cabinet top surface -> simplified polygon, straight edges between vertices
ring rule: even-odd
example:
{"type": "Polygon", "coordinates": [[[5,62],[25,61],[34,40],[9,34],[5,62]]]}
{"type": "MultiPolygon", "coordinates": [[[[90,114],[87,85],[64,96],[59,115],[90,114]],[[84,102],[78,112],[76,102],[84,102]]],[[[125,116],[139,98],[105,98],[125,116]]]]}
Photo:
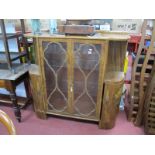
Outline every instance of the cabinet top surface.
{"type": "Polygon", "coordinates": [[[25,37],[30,38],[53,38],[57,39],[55,38],[64,39],[85,39],[100,40],[109,40],[113,41],[111,40],[120,41],[127,41],[130,37],[127,33],[115,32],[99,32],[94,35],[92,36],[69,36],[57,34],[52,34],[52,35],[47,33],[39,34],[40,35],[35,35],[31,33],[28,33],[24,35],[25,37]]]}

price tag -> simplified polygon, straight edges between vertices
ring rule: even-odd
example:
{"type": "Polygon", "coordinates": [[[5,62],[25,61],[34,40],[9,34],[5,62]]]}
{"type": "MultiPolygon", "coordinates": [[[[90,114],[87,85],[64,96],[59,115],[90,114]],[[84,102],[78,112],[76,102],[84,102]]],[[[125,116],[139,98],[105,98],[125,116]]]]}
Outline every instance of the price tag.
{"type": "Polygon", "coordinates": [[[73,92],[73,88],[71,87],[70,86],[70,91],[73,92]]]}
{"type": "Polygon", "coordinates": [[[88,54],[92,54],[92,49],[89,49],[88,52],[88,54]]]}

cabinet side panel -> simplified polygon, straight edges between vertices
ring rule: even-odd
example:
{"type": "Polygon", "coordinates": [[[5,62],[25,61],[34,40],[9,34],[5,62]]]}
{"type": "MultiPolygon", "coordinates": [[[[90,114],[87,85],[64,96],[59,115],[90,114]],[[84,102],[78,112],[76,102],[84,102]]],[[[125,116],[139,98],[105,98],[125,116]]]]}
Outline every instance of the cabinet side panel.
{"type": "Polygon", "coordinates": [[[41,85],[41,76],[37,73],[38,74],[30,72],[29,74],[30,76],[30,83],[32,92],[34,107],[36,113],[39,118],[45,119],[46,117],[46,111],[43,103],[44,103],[43,89],[43,85],[41,85]]]}

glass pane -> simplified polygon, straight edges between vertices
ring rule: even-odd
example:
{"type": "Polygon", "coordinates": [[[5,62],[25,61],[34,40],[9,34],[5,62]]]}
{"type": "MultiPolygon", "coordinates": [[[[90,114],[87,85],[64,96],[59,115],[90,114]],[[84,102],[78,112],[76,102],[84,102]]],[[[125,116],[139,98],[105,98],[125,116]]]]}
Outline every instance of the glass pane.
{"type": "Polygon", "coordinates": [[[67,49],[66,43],[62,42],[54,43],[56,42],[43,42],[44,56],[44,61],[45,75],[47,92],[48,108],[55,111],[62,112],[66,110],[67,106],[68,91],[67,84],[68,86],[67,79],[67,75],[66,56],[66,47],[67,49]]]}
{"type": "Polygon", "coordinates": [[[99,68],[100,55],[101,49],[101,45],[99,44],[87,44],[75,43],[74,46],[74,63],[75,61],[74,68],[74,108],[76,115],[90,116],[95,116],[95,111],[97,99],[98,89],[99,68]]]}

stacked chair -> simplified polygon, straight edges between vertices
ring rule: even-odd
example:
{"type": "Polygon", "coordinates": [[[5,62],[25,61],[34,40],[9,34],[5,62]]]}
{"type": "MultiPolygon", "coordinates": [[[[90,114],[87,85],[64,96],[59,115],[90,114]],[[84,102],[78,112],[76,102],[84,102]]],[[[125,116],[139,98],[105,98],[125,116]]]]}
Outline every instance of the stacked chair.
{"type": "Polygon", "coordinates": [[[143,52],[145,48],[145,42],[144,44],[146,31],[147,25],[147,20],[144,20],[142,32],[142,35],[140,43],[136,57],[134,61],[133,67],[132,70],[131,84],[130,99],[130,107],[128,117],[129,121],[135,122],[137,116],[139,104],[139,93],[140,77],[140,72],[142,68],[142,64],[143,64],[145,58],[145,54],[143,52]]]}
{"type": "Polygon", "coordinates": [[[150,83],[148,87],[147,88],[146,92],[147,92],[146,94],[144,108],[144,130],[146,134],[155,134],[155,71],[152,76],[151,82],[150,83]]]}
{"type": "MultiPolygon", "coordinates": [[[[152,101],[152,96],[155,95],[155,94],[150,94],[153,93],[153,86],[154,82],[153,79],[155,68],[155,21],[153,21],[153,29],[152,33],[151,42],[149,48],[146,48],[145,43],[145,36],[147,28],[147,20],[144,20],[142,32],[142,36],[137,55],[134,63],[132,72],[132,76],[130,99],[130,106],[128,118],[130,121],[134,122],[135,125],[138,126],[142,125],[144,123],[145,126],[148,126],[148,120],[151,121],[147,118],[150,118],[150,112],[149,108],[152,101]],[[152,88],[152,92],[150,92],[150,88],[152,88]],[[148,100],[148,96],[149,94],[149,98],[148,100]]],[[[151,111],[151,115],[152,117],[152,112],[151,111]]],[[[154,116],[155,116],[155,112],[153,115],[154,116]]]]}

